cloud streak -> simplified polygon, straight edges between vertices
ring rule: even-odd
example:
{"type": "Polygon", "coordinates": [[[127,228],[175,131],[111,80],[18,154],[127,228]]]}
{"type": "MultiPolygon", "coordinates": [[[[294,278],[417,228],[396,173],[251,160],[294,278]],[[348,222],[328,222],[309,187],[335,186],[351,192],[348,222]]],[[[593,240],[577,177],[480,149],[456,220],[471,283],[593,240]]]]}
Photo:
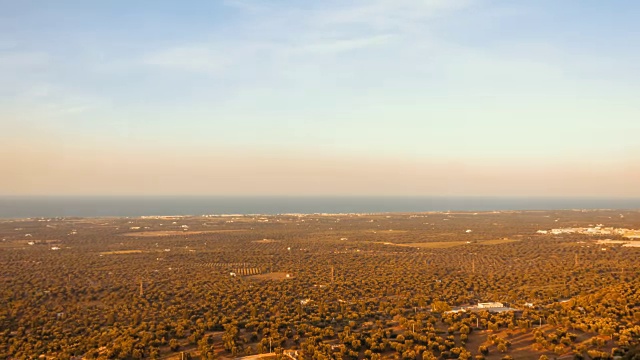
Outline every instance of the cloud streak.
{"type": "Polygon", "coordinates": [[[298,52],[317,54],[331,54],[354,50],[375,46],[383,45],[391,40],[394,36],[386,34],[388,35],[380,35],[368,37],[347,39],[337,39],[330,41],[322,41],[310,44],[303,45],[297,48],[298,52]]]}
{"type": "Polygon", "coordinates": [[[419,26],[424,29],[423,19],[457,11],[469,5],[469,1],[453,0],[445,1],[437,0],[417,1],[411,0],[391,1],[357,1],[352,3],[330,2],[316,8],[304,8],[277,6],[265,6],[261,3],[250,1],[226,1],[227,6],[247,12],[249,17],[244,27],[248,33],[238,41],[231,41],[215,35],[210,41],[186,45],[182,44],[159,49],[146,55],[143,60],[143,64],[181,71],[198,72],[207,75],[218,75],[235,67],[240,68],[251,59],[269,59],[286,67],[293,56],[298,63],[314,63],[317,55],[332,55],[374,47],[380,48],[400,40],[407,32],[408,27],[419,26]]]}
{"type": "Polygon", "coordinates": [[[220,47],[204,45],[194,45],[186,47],[182,46],[159,51],[149,55],[143,59],[143,64],[177,70],[215,75],[223,71],[233,63],[233,56],[220,47]]]}

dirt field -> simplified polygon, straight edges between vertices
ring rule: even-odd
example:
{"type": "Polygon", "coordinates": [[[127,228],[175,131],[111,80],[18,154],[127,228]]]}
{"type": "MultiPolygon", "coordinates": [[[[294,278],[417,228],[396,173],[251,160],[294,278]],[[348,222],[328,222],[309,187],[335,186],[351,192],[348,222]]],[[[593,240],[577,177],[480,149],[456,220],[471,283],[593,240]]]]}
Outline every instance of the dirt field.
{"type": "Polygon", "coordinates": [[[271,272],[273,273],[260,274],[258,275],[248,276],[249,279],[261,281],[272,280],[276,280],[280,281],[283,280],[287,280],[293,278],[293,274],[288,277],[287,278],[288,273],[282,272],[271,272]]]}
{"type": "Polygon", "coordinates": [[[636,240],[613,240],[607,239],[605,240],[599,240],[596,242],[597,244],[612,245],[620,245],[623,247],[640,247],[640,241],[636,240]]]}
{"type": "Polygon", "coordinates": [[[493,240],[487,240],[470,243],[466,241],[451,241],[429,242],[403,243],[379,242],[386,245],[399,246],[420,248],[435,249],[441,249],[454,247],[468,244],[491,245],[497,245],[509,243],[514,242],[519,240],[507,239],[497,239],[493,240]]]}
{"type": "Polygon", "coordinates": [[[166,236],[189,235],[194,235],[216,233],[224,233],[246,231],[244,230],[233,230],[217,230],[195,231],[181,231],[177,230],[161,231],[150,231],[132,232],[121,234],[122,236],[137,237],[162,237],[166,236]]]}
{"type": "Polygon", "coordinates": [[[494,240],[489,240],[479,241],[478,243],[482,245],[497,245],[515,242],[520,240],[510,239],[496,239],[494,240]]]}
{"type": "MultiPolygon", "coordinates": [[[[513,331],[505,330],[495,332],[487,330],[480,330],[472,333],[469,337],[466,345],[467,349],[478,349],[481,344],[489,348],[489,353],[485,358],[488,360],[500,360],[505,354],[499,352],[496,345],[492,345],[487,339],[488,335],[494,334],[501,338],[505,338],[511,342],[510,353],[517,352],[518,356],[513,358],[525,360],[537,360],[543,353],[551,359],[559,356],[550,351],[546,350],[536,350],[533,345],[534,341],[532,332],[513,331]]],[[[550,332],[556,329],[545,325],[542,329],[546,332],[550,332]]],[[[566,351],[569,351],[568,346],[566,351]]]]}
{"type": "Polygon", "coordinates": [[[25,240],[21,239],[17,240],[10,240],[0,241],[0,248],[24,248],[30,246],[36,246],[36,247],[45,245],[58,244],[62,242],[56,239],[54,240],[46,240],[26,238],[25,240]],[[34,245],[29,245],[30,241],[34,243],[34,245]]]}
{"type": "Polygon", "coordinates": [[[466,244],[466,241],[451,241],[447,242],[433,242],[411,243],[397,244],[387,243],[384,244],[392,245],[420,248],[430,248],[434,249],[441,248],[449,248],[466,244]]]}
{"type": "Polygon", "coordinates": [[[114,255],[133,254],[138,254],[144,252],[141,250],[121,250],[119,251],[114,251],[100,252],[100,255],[114,255]]]}
{"type": "Polygon", "coordinates": [[[242,360],[247,360],[274,359],[276,358],[276,354],[274,353],[268,353],[266,354],[262,354],[248,356],[238,358],[242,360]]]}
{"type": "Polygon", "coordinates": [[[264,239],[260,240],[252,241],[255,243],[266,244],[271,243],[275,243],[279,241],[272,239],[264,239]]]}

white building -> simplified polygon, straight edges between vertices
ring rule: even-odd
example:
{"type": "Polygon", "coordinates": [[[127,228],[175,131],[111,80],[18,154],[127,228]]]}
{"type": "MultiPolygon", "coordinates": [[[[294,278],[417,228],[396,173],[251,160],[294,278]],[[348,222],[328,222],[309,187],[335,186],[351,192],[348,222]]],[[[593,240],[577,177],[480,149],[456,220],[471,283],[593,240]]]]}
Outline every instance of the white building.
{"type": "Polygon", "coordinates": [[[478,308],[486,308],[484,309],[493,308],[501,308],[505,306],[502,303],[498,302],[487,302],[485,303],[478,303],[478,308]]]}

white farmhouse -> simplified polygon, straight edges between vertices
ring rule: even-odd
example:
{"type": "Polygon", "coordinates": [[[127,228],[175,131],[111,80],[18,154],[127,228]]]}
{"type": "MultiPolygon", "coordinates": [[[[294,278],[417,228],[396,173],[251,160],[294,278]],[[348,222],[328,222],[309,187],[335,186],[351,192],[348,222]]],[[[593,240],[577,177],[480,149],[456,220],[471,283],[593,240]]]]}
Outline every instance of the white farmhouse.
{"type": "Polygon", "coordinates": [[[478,306],[476,306],[480,309],[499,308],[500,308],[504,307],[503,303],[497,302],[487,302],[483,303],[478,303],[478,306]]]}

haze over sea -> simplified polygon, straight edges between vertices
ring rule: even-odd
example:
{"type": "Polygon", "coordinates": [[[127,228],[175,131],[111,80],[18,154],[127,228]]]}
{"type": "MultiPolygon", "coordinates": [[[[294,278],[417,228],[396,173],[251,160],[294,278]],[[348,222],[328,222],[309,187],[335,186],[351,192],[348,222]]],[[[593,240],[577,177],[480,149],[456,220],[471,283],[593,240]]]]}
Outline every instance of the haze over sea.
{"type": "Polygon", "coordinates": [[[0,218],[50,217],[92,217],[111,216],[124,217],[162,215],[246,214],[321,213],[373,213],[396,212],[529,210],[590,209],[640,209],[640,198],[599,198],[519,197],[438,197],[434,196],[398,197],[343,197],[317,197],[253,196],[249,197],[229,196],[213,196],[113,197],[37,197],[8,196],[0,198],[0,218]]]}

